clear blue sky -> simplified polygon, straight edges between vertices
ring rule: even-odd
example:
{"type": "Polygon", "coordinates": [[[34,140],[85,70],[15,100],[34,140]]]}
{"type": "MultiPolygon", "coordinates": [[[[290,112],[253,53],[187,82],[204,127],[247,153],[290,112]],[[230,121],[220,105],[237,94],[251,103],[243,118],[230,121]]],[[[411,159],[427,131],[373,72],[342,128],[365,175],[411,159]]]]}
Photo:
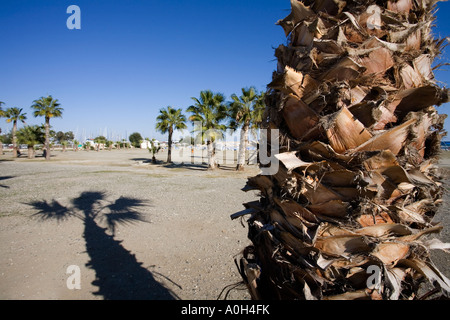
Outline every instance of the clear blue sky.
{"type": "MultiPolygon", "coordinates": [[[[40,124],[43,120],[32,116],[30,106],[33,100],[49,94],[58,99],[64,109],[63,118],[51,120],[54,131],[72,131],[78,135],[95,136],[106,133],[124,137],[136,131],[147,137],[164,138],[155,131],[155,120],[160,108],[170,105],[185,110],[192,102],[191,97],[198,97],[200,91],[207,89],[225,94],[227,98],[233,93],[239,93],[242,87],[254,86],[263,91],[269,82],[276,67],[274,48],[286,41],[282,28],[274,24],[290,12],[290,0],[190,0],[155,1],[119,0],[0,0],[0,101],[5,101],[5,107],[22,107],[28,116],[27,124],[40,124]],[[81,30],[70,30],[66,27],[67,7],[74,4],[81,8],[81,30]]],[[[439,3],[436,34],[442,37],[450,36],[450,3],[439,3]]],[[[443,67],[443,71],[437,71],[435,75],[446,87],[450,80],[450,67],[443,67]]],[[[0,128],[6,133],[12,126],[1,119],[0,128]]],[[[448,49],[438,62],[450,62],[448,49]]],[[[440,113],[448,113],[448,105],[439,108],[440,113]]]]}

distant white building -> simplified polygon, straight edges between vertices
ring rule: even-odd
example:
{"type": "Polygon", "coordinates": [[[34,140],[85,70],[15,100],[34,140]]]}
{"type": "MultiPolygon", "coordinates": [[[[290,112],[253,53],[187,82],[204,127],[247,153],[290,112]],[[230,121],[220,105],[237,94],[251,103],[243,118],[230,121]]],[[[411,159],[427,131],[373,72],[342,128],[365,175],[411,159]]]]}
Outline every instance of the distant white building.
{"type": "MultiPolygon", "coordinates": [[[[148,140],[144,140],[140,145],[141,149],[144,149],[151,148],[151,142],[148,140]]],[[[157,147],[158,146],[160,145],[160,142],[157,140],[153,140],[157,147]]]]}
{"type": "Polygon", "coordinates": [[[86,138],[85,143],[89,148],[94,148],[95,150],[99,149],[101,150],[105,149],[105,144],[103,143],[97,143],[92,139],[87,139],[86,138]]]}

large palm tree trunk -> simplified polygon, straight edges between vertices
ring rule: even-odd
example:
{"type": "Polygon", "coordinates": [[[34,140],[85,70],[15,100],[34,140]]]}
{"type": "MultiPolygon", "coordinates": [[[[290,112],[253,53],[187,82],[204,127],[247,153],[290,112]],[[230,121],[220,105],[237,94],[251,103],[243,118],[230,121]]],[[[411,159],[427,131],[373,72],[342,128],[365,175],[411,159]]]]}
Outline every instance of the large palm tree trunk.
{"type": "Polygon", "coordinates": [[[246,210],[231,217],[250,214],[248,235],[253,244],[245,249],[239,263],[239,269],[252,297],[258,299],[417,299],[420,284],[427,280],[435,287],[436,292],[446,296],[450,295],[450,282],[431,262],[429,251],[431,247],[443,247],[439,241],[428,241],[428,235],[440,231],[442,227],[432,222],[442,197],[443,187],[437,165],[445,116],[439,115],[434,107],[448,101],[448,91],[436,85],[431,67],[432,61],[439,53],[442,42],[433,39],[430,33],[435,0],[350,1],[332,0],[314,1],[291,0],[292,13],[279,22],[289,37],[289,45],[280,45],[275,53],[278,60],[278,70],[274,75],[266,101],[266,128],[280,129],[279,171],[271,176],[259,175],[248,180],[245,190],[260,190],[261,200],[244,204],[246,210]]]}

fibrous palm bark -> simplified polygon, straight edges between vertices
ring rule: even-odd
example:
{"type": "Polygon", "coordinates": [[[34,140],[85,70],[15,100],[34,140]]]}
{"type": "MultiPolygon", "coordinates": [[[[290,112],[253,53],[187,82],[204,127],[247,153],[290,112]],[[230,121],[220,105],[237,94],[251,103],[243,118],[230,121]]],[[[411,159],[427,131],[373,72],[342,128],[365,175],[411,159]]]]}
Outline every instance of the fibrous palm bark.
{"type": "Polygon", "coordinates": [[[260,175],[249,178],[245,190],[260,190],[259,201],[244,204],[246,210],[231,217],[248,215],[249,238],[252,242],[236,262],[253,299],[417,299],[420,284],[428,280],[441,298],[450,295],[450,281],[436,267],[430,259],[429,249],[446,247],[440,241],[429,239],[429,235],[440,231],[442,227],[433,223],[444,190],[437,164],[445,116],[438,113],[435,107],[448,101],[448,91],[437,86],[431,65],[443,46],[443,41],[434,39],[430,32],[436,0],[353,1],[333,0],[291,0],[292,12],[279,22],[288,37],[288,45],[280,45],[274,52],[279,62],[266,98],[266,118],[263,129],[279,129],[280,152],[275,156],[280,162],[278,173],[271,175],[260,175]]]}

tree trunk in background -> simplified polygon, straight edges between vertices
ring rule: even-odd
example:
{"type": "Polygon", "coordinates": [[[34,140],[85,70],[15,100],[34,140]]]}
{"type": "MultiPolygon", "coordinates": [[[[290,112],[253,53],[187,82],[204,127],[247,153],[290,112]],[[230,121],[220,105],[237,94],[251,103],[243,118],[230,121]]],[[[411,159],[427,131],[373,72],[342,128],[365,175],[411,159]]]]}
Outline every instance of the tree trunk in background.
{"type": "Polygon", "coordinates": [[[30,159],[36,158],[35,157],[35,153],[34,146],[32,146],[28,145],[28,149],[27,151],[29,160],[30,159]]]}
{"type": "Polygon", "coordinates": [[[16,158],[18,154],[17,137],[16,138],[17,126],[17,121],[14,121],[13,124],[12,134],[13,150],[13,157],[16,158]]]}
{"type": "Polygon", "coordinates": [[[168,142],[168,151],[167,162],[170,163],[172,162],[171,157],[172,145],[172,141],[173,129],[171,128],[169,129],[168,142]]]}
{"type": "Polygon", "coordinates": [[[45,151],[46,149],[45,158],[46,160],[50,160],[50,140],[49,142],[50,134],[50,128],[49,119],[47,116],[45,119],[45,151]]]}
{"type": "Polygon", "coordinates": [[[279,171],[272,176],[259,175],[248,179],[246,190],[259,190],[260,200],[243,204],[247,210],[234,214],[232,218],[250,214],[248,236],[252,244],[243,250],[241,258],[237,261],[241,275],[253,299],[418,299],[419,286],[428,280],[435,289],[438,296],[450,294],[450,282],[434,265],[430,258],[429,249],[446,247],[437,240],[429,241],[429,235],[440,231],[442,227],[433,223],[444,190],[437,165],[445,115],[439,115],[434,107],[448,101],[448,91],[437,86],[430,64],[440,52],[443,41],[434,40],[430,34],[435,0],[357,1],[326,0],[318,1],[303,1],[291,0],[292,12],[284,19],[279,21],[289,39],[287,46],[281,45],[274,51],[279,63],[266,99],[266,120],[262,127],[280,129],[279,171]]]}
{"type": "Polygon", "coordinates": [[[240,135],[240,141],[239,145],[238,158],[236,170],[240,171],[244,170],[246,157],[246,151],[247,147],[248,135],[249,126],[248,124],[244,124],[241,130],[240,135]]]}
{"type": "Polygon", "coordinates": [[[207,143],[208,162],[208,169],[213,170],[217,168],[217,163],[216,159],[214,142],[210,140],[208,140],[207,143]]]}

